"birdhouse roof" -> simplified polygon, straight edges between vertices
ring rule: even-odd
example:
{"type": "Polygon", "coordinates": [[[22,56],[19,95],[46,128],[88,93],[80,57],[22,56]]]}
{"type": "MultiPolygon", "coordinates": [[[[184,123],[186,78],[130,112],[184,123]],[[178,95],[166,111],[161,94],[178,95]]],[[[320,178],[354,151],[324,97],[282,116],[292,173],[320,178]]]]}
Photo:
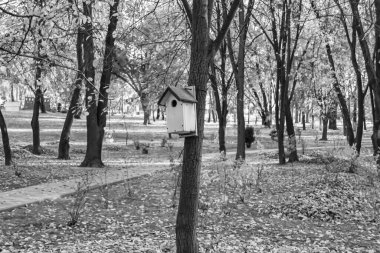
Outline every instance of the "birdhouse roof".
{"type": "Polygon", "coordinates": [[[168,99],[169,99],[170,95],[172,95],[178,100],[183,102],[192,103],[197,103],[197,101],[193,96],[187,89],[179,87],[169,86],[164,92],[160,98],[158,102],[158,105],[165,106],[168,99]]]}

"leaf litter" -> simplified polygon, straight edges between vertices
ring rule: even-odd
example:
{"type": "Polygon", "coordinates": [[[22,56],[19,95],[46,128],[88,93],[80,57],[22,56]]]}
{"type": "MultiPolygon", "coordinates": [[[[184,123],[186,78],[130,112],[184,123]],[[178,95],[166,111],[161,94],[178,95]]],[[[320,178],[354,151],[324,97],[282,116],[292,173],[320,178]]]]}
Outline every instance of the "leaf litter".
{"type": "MultiPolygon", "coordinates": [[[[261,178],[257,177],[258,166],[247,163],[237,166],[231,161],[203,165],[202,172],[198,235],[200,252],[376,252],[380,249],[379,220],[376,215],[376,204],[380,197],[373,192],[378,191],[378,185],[370,186],[364,185],[365,180],[358,174],[339,173],[338,179],[334,173],[326,172],[323,165],[297,163],[284,166],[265,166],[261,178]]],[[[172,198],[174,187],[172,171],[164,171],[109,187],[109,205],[106,209],[99,191],[95,189],[89,193],[87,202],[77,225],[72,227],[67,226],[68,217],[67,210],[72,202],[72,197],[56,201],[47,201],[0,213],[2,224],[0,235],[0,249],[4,252],[175,252],[175,228],[176,208],[173,208],[172,198]]]]}

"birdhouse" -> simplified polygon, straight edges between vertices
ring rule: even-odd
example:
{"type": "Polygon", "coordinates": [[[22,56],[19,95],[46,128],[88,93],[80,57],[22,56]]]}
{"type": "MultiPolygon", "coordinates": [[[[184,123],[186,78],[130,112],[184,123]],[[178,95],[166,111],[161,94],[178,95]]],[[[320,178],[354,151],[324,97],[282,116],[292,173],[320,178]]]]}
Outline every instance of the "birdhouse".
{"type": "Polygon", "coordinates": [[[197,126],[196,105],[197,101],[196,99],[195,88],[194,86],[183,88],[179,87],[169,86],[164,92],[158,101],[158,105],[166,107],[167,123],[167,127],[168,133],[177,134],[181,137],[196,136],[197,134],[197,126]]]}

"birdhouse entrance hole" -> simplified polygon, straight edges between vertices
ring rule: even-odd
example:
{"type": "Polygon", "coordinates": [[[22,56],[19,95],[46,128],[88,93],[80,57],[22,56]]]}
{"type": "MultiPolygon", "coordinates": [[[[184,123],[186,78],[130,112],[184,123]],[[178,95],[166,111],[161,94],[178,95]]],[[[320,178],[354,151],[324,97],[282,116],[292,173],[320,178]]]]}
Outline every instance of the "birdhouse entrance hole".
{"type": "Polygon", "coordinates": [[[171,103],[172,107],[176,107],[177,105],[177,101],[176,100],[172,100],[171,103]]]}

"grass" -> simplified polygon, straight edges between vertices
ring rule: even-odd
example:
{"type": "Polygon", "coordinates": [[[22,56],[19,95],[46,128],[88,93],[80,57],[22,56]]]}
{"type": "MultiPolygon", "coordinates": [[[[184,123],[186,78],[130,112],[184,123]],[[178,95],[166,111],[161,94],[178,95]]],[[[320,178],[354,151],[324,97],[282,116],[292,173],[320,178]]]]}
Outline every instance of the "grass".
{"type": "MultiPolygon", "coordinates": [[[[364,154],[357,163],[357,171],[353,174],[346,171],[350,163],[350,150],[341,148],[333,141],[315,144],[312,131],[307,131],[302,135],[307,141],[306,153],[299,162],[282,166],[276,164],[276,154],[264,151],[277,145],[269,140],[268,129],[263,129],[259,137],[261,150],[248,155],[246,163],[238,165],[231,159],[219,161],[217,141],[211,134],[216,132],[217,124],[207,124],[204,153],[209,156],[202,168],[198,235],[201,252],[377,252],[380,248],[380,210],[379,181],[375,178],[372,159],[364,154]],[[330,157],[325,153],[310,151],[316,145],[330,146],[330,157]],[[324,156],[329,163],[321,161],[324,156]]],[[[75,203],[75,195],[53,201],[46,201],[0,213],[0,251],[5,252],[175,252],[175,224],[178,196],[173,200],[176,181],[175,170],[168,169],[151,175],[125,181],[119,184],[91,190],[86,194],[82,214],[75,226],[68,226],[71,208],[75,203]]],[[[78,178],[92,169],[76,167],[84,156],[85,147],[84,120],[74,121],[72,139],[72,161],[62,161],[55,159],[63,113],[41,115],[41,129],[50,129],[41,133],[42,145],[49,152],[39,157],[33,155],[22,147],[31,143],[31,132],[28,128],[30,112],[22,112],[19,116],[6,115],[10,135],[18,169],[21,173],[20,177],[15,175],[13,167],[2,168],[0,191],[51,181],[78,178]]],[[[176,138],[168,141],[175,147],[171,154],[166,147],[161,147],[162,138],[166,136],[163,121],[147,126],[142,126],[141,119],[131,118],[126,120],[131,141],[125,146],[124,120],[116,115],[111,122],[111,129],[115,130],[114,142],[105,144],[103,157],[108,169],[115,169],[128,163],[169,161],[170,156],[176,158],[182,147],[183,140],[176,138]],[[142,154],[141,150],[135,150],[132,140],[150,144],[148,155],[142,154]]],[[[232,153],[236,145],[233,134],[228,136],[227,149],[232,153]]],[[[227,130],[231,134],[235,130],[231,124],[227,130]]]]}

